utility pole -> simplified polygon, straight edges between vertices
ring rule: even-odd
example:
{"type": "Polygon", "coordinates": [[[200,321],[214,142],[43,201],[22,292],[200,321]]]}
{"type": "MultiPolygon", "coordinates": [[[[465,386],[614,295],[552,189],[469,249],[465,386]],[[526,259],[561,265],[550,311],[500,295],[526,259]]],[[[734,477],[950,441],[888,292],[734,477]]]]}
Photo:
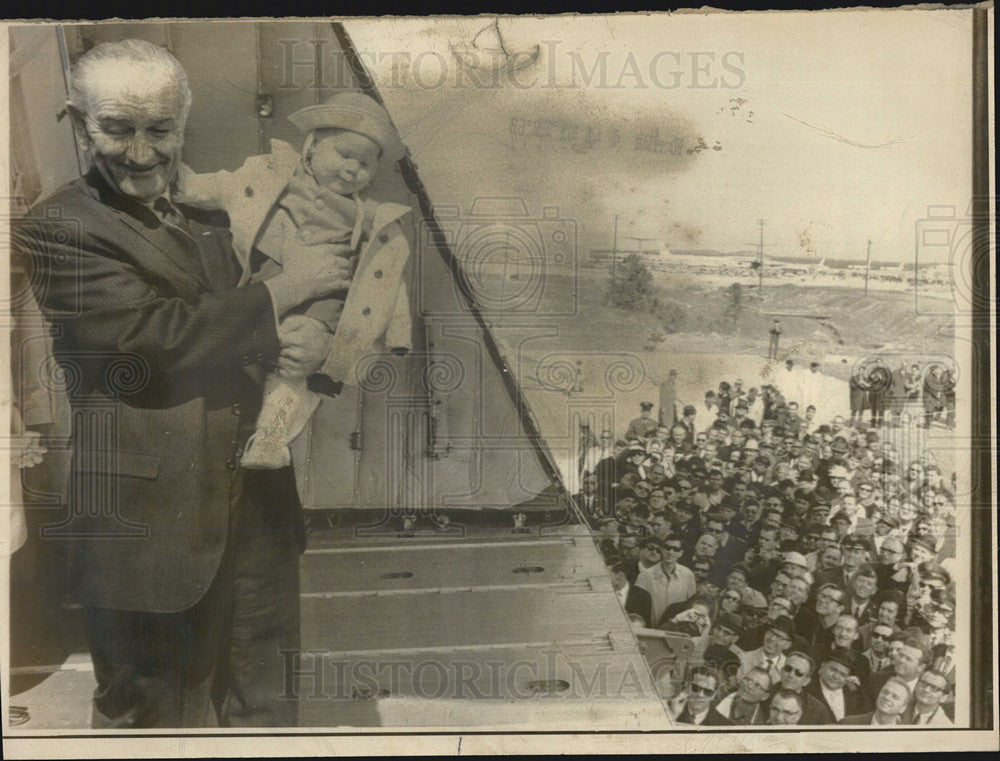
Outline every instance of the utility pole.
{"type": "Polygon", "coordinates": [[[871,239],[868,239],[867,244],[866,262],[865,277],[865,286],[864,293],[867,298],[868,293],[869,275],[871,255],[871,247],[872,243],[871,239]]]}
{"type": "Polygon", "coordinates": [[[758,292],[762,297],[763,277],[763,268],[764,264],[763,259],[764,244],[763,231],[765,223],[764,219],[759,219],[758,223],[760,230],[758,249],[758,275],[759,279],[758,288],[758,292]]]}
{"type": "Polygon", "coordinates": [[[746,243],[742,245],[756,245],[757,248],[758,294],[762,296],[763,280],[763,269],[764,263],[763,254],[765,245],[763,229],[766,221],[758,218],[757,223],[760,229],[759,238],[758,242],[754,243],[746,243]]]}
{"type": "Polygon", "coordinates": [[[612,259],[612,289],[613,293],[616,283],[616,271],[617,249],[618,225],[618,215],[614,215],[614,233],[612,259]]]}

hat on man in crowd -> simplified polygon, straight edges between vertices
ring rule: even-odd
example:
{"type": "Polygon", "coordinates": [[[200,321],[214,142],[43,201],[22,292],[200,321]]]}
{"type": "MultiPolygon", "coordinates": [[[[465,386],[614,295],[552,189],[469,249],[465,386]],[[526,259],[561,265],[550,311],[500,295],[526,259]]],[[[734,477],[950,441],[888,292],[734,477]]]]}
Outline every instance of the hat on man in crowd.
{"type": "Polygon", "coordinates": [[[866,549],[870,549],[870,543],[866,538],[856,533],[852,533],[845,536],[841,541],[841,547],[845,548],[848,547],[860,547],[866,549]]]}
{"type": "Polygon", "coordinates": [[[685,405],[682,411],[683,416],[691,415],[695,415],[697,411],[694,406],[689,404],[690,405],[685,405]]]}
{"type": "Polygon", "coordinates": [[[734,572],[738,572],[742,574],[745,578],[749,578],[750,574],[749,570],[746,564],[742,562],[739,562],[734,564],[728,569],[727,576],[732,574],[734,572]]]}
{"type": "Polygon", "coordinates": [[[644,401],[640,403],[640,408],[644,411],[650,411],[654,406],[652,402],[644,401]]]}
{"type": "Polygon", "coordinates": [[[854,653],[850,648],[837,645],[832,645],[827,651],[821,660],[824,662],[834,661],[840,663],[848,668],[853,673],[857,671],[858,667],[858,660],[854,653]]]}
{"type": "Polygon", "coordinates": [[[876,522],[887,524],[890,528],[898,528],[900,524],[899,518],[890,513],[882,513],[876,522]]]}
{"type": "Polygon", "coordinates": [[[937,551],[933,541],[924,537],[912,538],[910,542],[911,547],[920,547],[933,554],[937,554],[937,551]]]}
{"type": "Polygon", "coordinates": [[[776,630],[786,635],[790,640],[794,639],[794,632],[793,621],[791,617],[784,615],[779,615],[767,624],[768,629],[776,630]]]}
{"type": "Polygon", "coordinates": [[[802,568],[808,569],[808,565],[805,558],[801,553],[795,551],[785,552],[782,558],[782,563],[803,567],[802,568]]]}
{"type": "Polygon", "coordinates": [[[289,121],[302,132],[307,134],[319,129],[343,129],[363,135],[374,141],[382,149],[380,160],[392,165],[405,156],[405,148],[392,124],[387,111],[379,103],[369,96],[359,92],[341,92],[332,96],[323,103],[299,109],[288,116],[289,121]]]}

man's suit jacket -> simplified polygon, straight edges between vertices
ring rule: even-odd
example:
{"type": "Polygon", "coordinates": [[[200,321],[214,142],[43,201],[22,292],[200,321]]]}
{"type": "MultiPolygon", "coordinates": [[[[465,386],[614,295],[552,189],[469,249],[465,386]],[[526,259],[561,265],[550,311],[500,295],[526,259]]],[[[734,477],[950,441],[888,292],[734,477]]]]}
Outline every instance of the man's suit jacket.
{"type": "MultiPolygon", "coordinates": [[[[837,723],[835,717],[826,702],[818,699],[804,690],[802,695],[804,704],[803,712],[797,724],[804,726],[817,726],[837,723]]],[[[771,697],[767,699],[766,703],[768,714],[770,711],[770,704],[773,697],[773,693],[771,697]]]]}
{"type": "Polygon", "coordinates": [[[851,715],[845,715],[845,718],[840,721],[839,724],[844,725],[871,725],[874,712],[867,712],[867,713],[851,715]]]}
{"type": "Polygon", "coordinates": [[[641,616],[647,627],[652,626],[651,617],[652,603],[650,595],[648,591],[630,584],[628,593],[627,593],[624,607],[627,614],[636,614],[641,616]]]}
{"type": "MultiPolygon", "coordinates": [[[[731,725],[731,721],[717,711],[716,707],[710,707],[705,717],[700,726],[727,726],[731,725]]],[[[675,723],[693,725],[692,717],[686,705],[675,718],[675,723]]]]}
{"type": "MultiPolygon", "coordinates": [[[[871,706],[866,691],[862,688],[851,690],[846,688],[842,690],[844,701],[844,717],[865,713],[871,706]]],[[[805,692],[818,700],[832,712],[832,708],[826,700],[821,689],[818,675],[814,675],[813,680],[806,686],[805,692]]]]}
{"type": "MultiPolygon", "coordinates": [[[[242,441],[260,406],[261,390],[249,366],[277,355],[277,336],[270,296],[262,283],[236,289],[241,273],[223,217],[189,209],[186,233],[167,228],[151,210],[113,191],[95,169],[35,206],[16,232],[15,252],[32,259],[38,302],[56,332],[53,351],[65,376],[74,417],[69,512],[63,526],[48,527],[52,541],[65,541],[68,552],[68,591],[72,600],[87,606],[154,612],[185,610],[200,599],[216,574],[225,544],[233,489],[242,475],[236,464],[242,441]]],[[[276,523],[301,525],[301,512],[288,469],[261,476],[256,487],[268,493],[276,523]]]]}
{"type": "MultiPolygon", "coordinates": [[[[930,715],[929,720],[922,721],[920,726],[953,726],[954,722],[954,712],[952,707],[947,704],[943,704],[936,707],[930,715]]],[[[912,701],[901,718],[901,723],[912,725],[916,724],[916,705],[912,701]]]]}

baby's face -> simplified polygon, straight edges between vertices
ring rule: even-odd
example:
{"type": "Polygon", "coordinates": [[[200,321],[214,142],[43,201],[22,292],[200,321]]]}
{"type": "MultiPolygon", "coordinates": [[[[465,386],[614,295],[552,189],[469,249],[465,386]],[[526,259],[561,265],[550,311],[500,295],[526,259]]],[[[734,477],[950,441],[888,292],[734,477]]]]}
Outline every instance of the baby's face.
{"type": "Polygon", "coordinates": [[[342,195],[351,195],[366,187],[374,176],[377,167],[380,150],[379,145],[366,136],[350,131],[334,132],[320,138],[314,144],[310,162],[313,174],[320,185],[335,193],[342,195]]]}

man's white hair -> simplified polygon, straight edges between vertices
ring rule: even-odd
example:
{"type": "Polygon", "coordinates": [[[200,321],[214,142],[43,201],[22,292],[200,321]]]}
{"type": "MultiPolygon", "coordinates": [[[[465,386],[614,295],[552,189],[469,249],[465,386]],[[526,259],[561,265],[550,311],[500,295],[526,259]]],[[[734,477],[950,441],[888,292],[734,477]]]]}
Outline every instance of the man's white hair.
{"type": "Polygon", "coordinates": [[[137,66],[149,72],[161,71],[168,72],[177,82],[183,98],[182,123],[186,122],[192,100],[186,72],[178,60],[167,50],[144,40],[128,39],[98,44],[83,55],[72,67],[69,88],[69,104],[82,114],[87,112],[89,102],[88,98],[96,79],[108,76],[111,67],[116,70],[126,66],[137,66]]]}

